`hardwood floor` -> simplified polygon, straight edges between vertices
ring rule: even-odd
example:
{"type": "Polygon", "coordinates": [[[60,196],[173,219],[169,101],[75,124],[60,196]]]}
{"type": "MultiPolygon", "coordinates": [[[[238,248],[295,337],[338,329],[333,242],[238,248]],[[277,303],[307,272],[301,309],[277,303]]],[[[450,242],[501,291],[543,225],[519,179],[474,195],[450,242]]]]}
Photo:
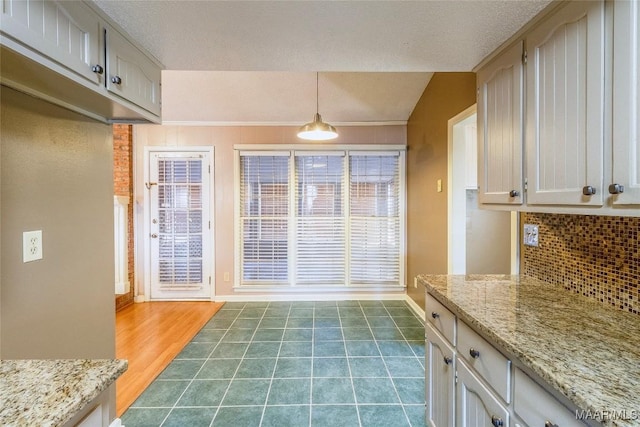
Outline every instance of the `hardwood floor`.
{"type": "Polygon", "coordinates": [[[128,359],[128,370],[116,381],[117,416],[121,416],[135,400],[175,357],[215,313],[221,308],[224,303],[206,302],[147,302],[129,306],[116,313],[116,358],[128,359]]]}

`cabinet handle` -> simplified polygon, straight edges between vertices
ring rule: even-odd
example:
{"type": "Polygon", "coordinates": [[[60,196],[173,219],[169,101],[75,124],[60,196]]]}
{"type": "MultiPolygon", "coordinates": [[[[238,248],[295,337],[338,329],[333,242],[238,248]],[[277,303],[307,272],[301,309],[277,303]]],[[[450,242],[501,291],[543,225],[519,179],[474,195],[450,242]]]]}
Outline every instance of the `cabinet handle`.
{"type": "Polygon", "coordinates": [[[582,194],[586,196],[596,195],[596,188],[592,186],[584,186],[582,190],[582,194]]]}
{"type": "Polygon", "coordinates": [[[624,186],[619,184],[611,184],[608,188],[609,193],[614,195],[624,193],[624,186]]]}
{"type": "Polygon", "coordinates": [[[476,357],[477,359],[480,355],[480,352],[472,347],[471,347],[469,351],[470,356],[475,359],[476,357]]]}
{"type": "Polygon", "coordinates": [[[503,427],[504,425],[504,423],[502,419],[501,418],[496,416],[492,416],[491,421],[493,426],[496,427],[503,427]]]}
{"type": "Polygon", "coordinates": [[[544,427],[560,427],[557,424],[553,423],[552,422],[547,420],[548,421],[545,421],[544,427]]]}
{"type": "Polygon", "coordinates": [[[444,363],[447,365],[451,365],[453,360],[452,359],[451,357],[445,356],[444,357],[444,363]]]}
{"type": "Polygon", "coordinates": [[[512,190],[509,192],[509,196],[513,198],[517,197],[521,194],[516,190],[512,190]]]}
{"type": "Polygon", "coordinates": [[[111,82],[115,84],[120,85],[122,82],[122,78],[116,75],[111,78],[111,82]]]}
{"type": "Polygon", "coordinates": [[[431,315],[433,319],[436,319],[440,317],[440,315],[436,312],[432,312],[431,315]]]}
{"type": "Polygon", "coordinates": [[[93,66],[92,67],[91,69],[94,73],[102,75],[104,71],[104,69],[101,65],[97,64],[93,66]]]}

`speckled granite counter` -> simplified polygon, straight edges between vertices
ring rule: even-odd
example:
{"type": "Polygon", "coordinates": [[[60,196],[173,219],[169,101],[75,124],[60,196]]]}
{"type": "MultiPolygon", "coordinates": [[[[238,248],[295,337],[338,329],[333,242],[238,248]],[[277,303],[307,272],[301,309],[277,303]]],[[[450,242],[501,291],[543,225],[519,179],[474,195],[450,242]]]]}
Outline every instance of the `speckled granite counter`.
{"type": "MultiPolygon", "coordinates": [[[[531,278],[518,276],[458,276],[418,275],[418,281],[437,299],[461,319],[491,341],[517,364],[523,366],[538,375],[558,392],[565,396],[581,409],[611,413],[626,413],[630,419],[633,411],[640,416],[640,316],[609,308],[558,287],[531,278]]],[[[640,419],[632,420],[605,420],[602,424],[613,426],[640,426],[640,419]]]]}
{"type": "Polygon", "coordinates": [[[127,368],[127,360],[1,360],[0,366],[0,426],[60,426],[68,421],[114,382],[127,368]]]}

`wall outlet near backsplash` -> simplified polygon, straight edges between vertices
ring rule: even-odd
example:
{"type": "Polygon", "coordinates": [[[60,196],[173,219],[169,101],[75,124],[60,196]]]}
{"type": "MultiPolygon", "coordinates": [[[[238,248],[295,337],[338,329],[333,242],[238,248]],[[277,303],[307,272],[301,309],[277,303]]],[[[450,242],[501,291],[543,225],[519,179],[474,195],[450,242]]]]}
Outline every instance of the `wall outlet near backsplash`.
{"type": "Polygon", "coordinates": [[[538,241],[539,234],[537,225],[528,224],[524,224],[523,243],[527,246],[532,246],[537,247],[539,246],[538,241]]]}

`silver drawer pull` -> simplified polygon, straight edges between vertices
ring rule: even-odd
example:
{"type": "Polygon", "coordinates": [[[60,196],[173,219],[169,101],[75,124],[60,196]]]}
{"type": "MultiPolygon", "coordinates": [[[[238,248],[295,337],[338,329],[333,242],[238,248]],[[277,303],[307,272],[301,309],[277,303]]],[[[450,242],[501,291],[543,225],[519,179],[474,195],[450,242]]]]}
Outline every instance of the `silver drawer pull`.
{"type": "Polygon", "coordinates": [[[509,192],[509,196],[512,198],[518,197],[521,194],[516,190],[512,190],[509,192]]]}
{"type": "Polygon", "coordinates": [[[548,421],[545,421],[544,427],[560,427],[557,424],[553,423],[552,422],[547,420],[548,421]]]}
{"type": "Polygon", "coordinates": [[[493,426],[496,427],[503,427],[504,425],[504,423],[502,419],[501,418],[496,416],[492,416],[491,421],[493,426]]]}
{"type": "Polygon", "coordinates": [[[102,66],[98,64],[97,64],[93,66],[92,67],[91,69],[94,73],[99,74],[103,74],[104,70],[102,66]]]}
{"type": "Polygon", "coordinates": [[[614,195],[624,193],[624,186],[619,184],[611,184],[608,188],[609,193],[614,195]]]}
{"type": "Polygon", "coordinates": [[[444,363],[447,365],[451,365],[453,361],[451,357],[447,356],[445,356],[444,359],[444,363]]]}
{"type": "Polygon", "coordinates": [[[432,312],[431,315],[433,319],[436,319],[440,317],[440,315],[436,312],[432,312]]]}
{"type": "Polygon", "coordinates": [[[122,82],[122,81],[121,77],[116,75],[111,78],[111,82],[114,84],[116,84],[120,85],[122,82]]]}
{"type": "Polygon", "coordinates": [[[470,356],[475,359],[475,358],[479,358],[480,354],[480,352],[472,347],[471,347],[469,351],[470,356]]]}
{"type": "Polygon", "coordinates": [[[583,187],[582,192],[583,195],[588,196],[595,195],[596,193],[596,188],[588,185],[583,187]]]}

